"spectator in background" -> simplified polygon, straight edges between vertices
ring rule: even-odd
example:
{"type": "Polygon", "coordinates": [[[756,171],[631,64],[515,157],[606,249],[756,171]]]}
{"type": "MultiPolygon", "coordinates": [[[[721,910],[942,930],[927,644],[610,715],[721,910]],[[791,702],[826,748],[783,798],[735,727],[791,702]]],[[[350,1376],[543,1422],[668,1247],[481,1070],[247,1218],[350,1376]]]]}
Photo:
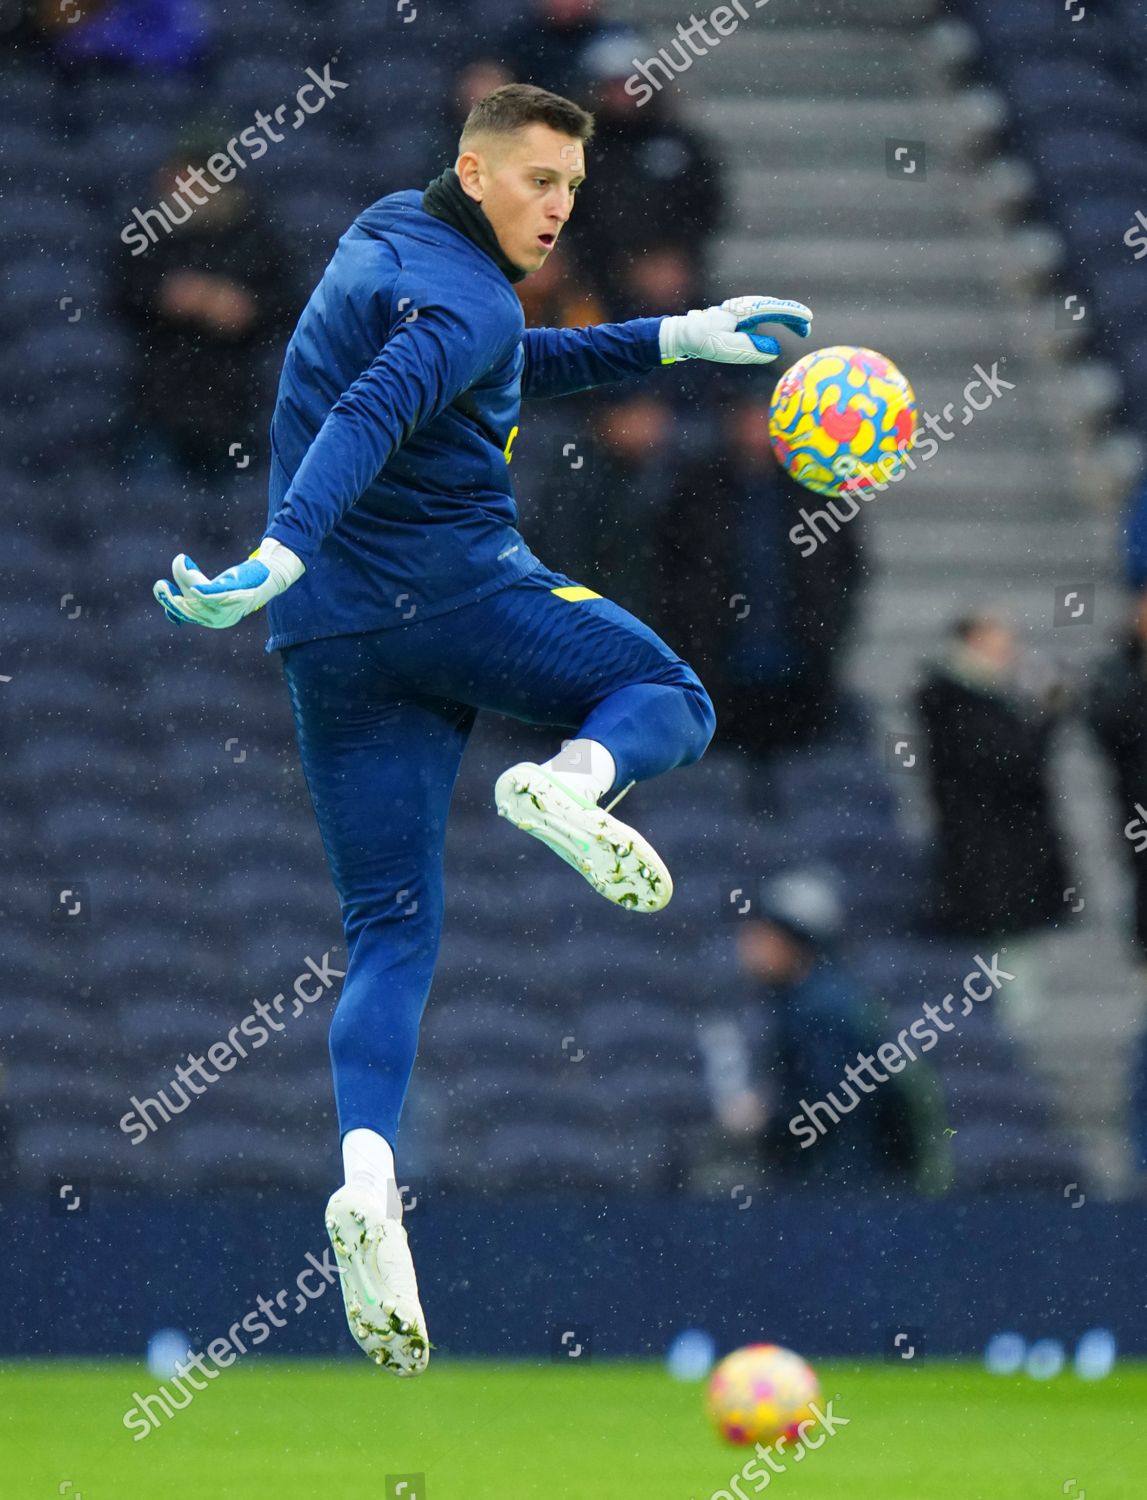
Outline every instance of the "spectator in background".
{"type": "MultiPolygon", "coordinates": [[[[1097,663],[1084,707],[1085,716],[1111,769],[1116,805],[1115,820],[1134,886],[1133,937],[1142,980],[1147,980],[1147,823],[1142,811],[1147,802],[1147,589],[1135,595],[1127,634],[1116,650],[1097,663]]],[[[1140,1037],[1132,1066],[1130,1110],[1132,1143],[1141,1180],[1147,1185],[1147,1030],[1140,1037]]]]}
{"type": "Polygon", "coordinates": [[[839,954],[845,919],[835,879],[826,869],[790,871],[763,882],[757,912],[736,927],[738,966],[749,982],[753,999],[740,1025],[744,1058],[731,1073],[752,1082],[729,1093],[716,1086],[714,1102],[718,1120],[729,1136],[753,1142],[764,1167],[809,1181],[847,1181],[850,1186],[869,1188],[875,1180],[907,1181],[932,1192],[946,1187],[950,1175],[938,1086],[927,1063],[919,1059],[899,1073],[854,1088],[844,1070],[896,1034],[883,1009],[867,996],[839,954]],[[822,1101],[839,1116],[835,1124],[824,1109],[814,1114],[824,1128],[810,1141],[813,1125],[795,1133],[789,1123],[822,1101]]]}
{"type": "Polygon", "coordinates": [[[555,253],[550,255],[542,267],[515,287],[528,327],[560,327],[579,328],[607,321],[603,308],[582,273],[572,246],[563,243],[555,253]]]}
{"type": "MultiPolygon", "coordinates": [[[[637,386],[589,404],[590,441],[587,446],[576,414],[564,417],[548,436],[553,450],[532,502],[519,494],[523,532],[551,558],[554,567],[611,598],[641,618],[647,618],[659,594],[657,542],[677,457],[672,406],[647,387],[637,386]]],[[[531,437],[537,418],[531,417],[531,437]]]]}
{"type": "MultiPolygon", "coordinates": [[[[403,153],[399,170],[409,180],[403,184],[413,186],[427,177],[439,175],[443,162],[453,162],[458,154],[458,142],[465,120],[478,100],[515,79],[503,62],[491,57],[484,57],[464,64],[453,78],[452,97],[420,121],[416,137],[403,153]]],[[[563,231],[562,248],[566,245],[566,237],[563,231]]]]}
{"type": "Polygon", "coordinates": [[[587,45],[617,32],[600,20],[601,0],[532,0],[530,16],[506,38],[497,60],[509,71],[508,81],[530,83],[574,99],[585,106],[584,90],[577,89],[577,62],[587,45]]]}
{"type": "Polygon", "coordinates": [[[633,57],[648,55],[645,40],[632,32],[602,36],[584,46],[578,65],[590,84],[586,105],[595,113],[595,134],[587,160],[586,192],[591,194],[596,213],[587,221],[572,220],[585,263],[594,269],[600,290],[609,305],[630,261],[655,247],[690,245],[703,262],[705,246],[721,225],[724,206],[719,168],[698,134],[671,119],[665,95],[659,94],[642,107],[625,88],[625,81],[633,72],[633,57]]]}
{"type": "Polygon", "coordinates": [[[658,315],[666,306],[699,307],[709,306],[710,302],[702,288],[701,269],[693,246],[674,241],[664,241],[626,258],[617,268],[617,280],[609,286],[610,316],[617,320],[658,315]]]}
{"type": "Polygon", "coordinates": [[[1020,1027],[1036,1019],[1045,978],[1043,948],[1034,938],[1064,920],[1069,880],[1048,782],[1051,740],[1067,705],[1066,689],[1058,676],[1035,677],[1021,658],[1014,630],[999,613],[979,609],[954,623],[943,656],[929,668],[916,697],[937,820],[933,882],[928,905],[927,924],[942,935],[1008,943],[1008,966],[1017,977],[999,992],[1004,1010],[1020,1027]]]}
{"type": "Polygon", "coordinates": [[[262,422],[267,396],[263,359],[270,346],[287,337],[298,311],[298,297],[283,240],[268,225],[237,180],[222,186],[199,207],[175,197],[177,176],[222,148],[217,135],[191,135],[160,171],[154,184],[155,202],[183,203],[188,217],[138,256],[125,252],[118,270],[118,309],[136,334],[135,418],[140,427],[164,440],[172,457],[187,468],[210,472],[235,468],[234,444],[252,452],[255,421],[262,422]]]}
{"type": "Polygon", "coordinates": [[[742,390],[725,405],[723,438],[716,452],[704,452],[682,468],[657,533],[658,599],[646,618],[671,646],[694,664],[714,701],[717,719],[716,742],[758,757],[837,734],[848,720],[838,686],[843,657],[864,575],[860,529],[856,522],[842,529],[809,561],[787,537],[802,493],[776,462],[768,438],[768,399],[742,390]]]}

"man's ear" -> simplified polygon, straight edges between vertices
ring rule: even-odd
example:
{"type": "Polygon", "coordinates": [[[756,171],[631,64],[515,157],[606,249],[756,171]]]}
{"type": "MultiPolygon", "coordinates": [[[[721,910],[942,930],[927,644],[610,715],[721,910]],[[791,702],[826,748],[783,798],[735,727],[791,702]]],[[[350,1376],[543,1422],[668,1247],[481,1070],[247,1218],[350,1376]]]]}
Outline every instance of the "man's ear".
{"type": "Polygon", "coordinates": [[[455,165],[455,169],[464,191],[475,201],[481,203],[483,195],[481,176],[482,163],[474,151],[466,151],[459,156],[455,165]]]}

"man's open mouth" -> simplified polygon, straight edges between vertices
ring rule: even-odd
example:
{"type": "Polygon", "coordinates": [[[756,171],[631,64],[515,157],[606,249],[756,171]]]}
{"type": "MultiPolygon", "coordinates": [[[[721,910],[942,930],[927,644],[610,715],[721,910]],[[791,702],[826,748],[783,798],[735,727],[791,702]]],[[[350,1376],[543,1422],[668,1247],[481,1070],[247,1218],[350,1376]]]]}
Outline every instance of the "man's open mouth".
{"type": "Polygon", "coordinates": [[[540,244],[548,249],[552,248],[556,240],[556,235],[548,233],[544,233],[537,236],[540,244]]]}

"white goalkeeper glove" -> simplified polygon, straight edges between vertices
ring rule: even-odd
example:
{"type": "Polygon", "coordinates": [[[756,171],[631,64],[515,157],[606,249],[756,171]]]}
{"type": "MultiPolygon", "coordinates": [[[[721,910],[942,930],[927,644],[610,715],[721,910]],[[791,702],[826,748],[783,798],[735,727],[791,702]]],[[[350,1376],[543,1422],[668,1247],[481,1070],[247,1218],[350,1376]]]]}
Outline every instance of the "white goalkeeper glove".
{"type": "Polygon", "coordinates": [[[719,306],[664,318],[660,326],[659,339],[663,363],[695,358],[730,364],[768,364],[781,353],[779,343],[772,337],[754,332],[761,323],[778,323],[803,338],[808,336],[813,315],[809,308],[799,302],[769,297],[742,296],[726,300],[719,306]]]}
{"type": "Polygon", "coordinates": [[[177,555],[171,563],[175,584],[161,578],[153,587],[153,595],[163,607],[168,619],[177,624],[192,623],[215,629],[229,628],[294,584],[305,571],[305,564],[288,548],[272,538],[266,538],[247,560],[228,569],[213,579],[208,579],[186,554],[177,555]]]}

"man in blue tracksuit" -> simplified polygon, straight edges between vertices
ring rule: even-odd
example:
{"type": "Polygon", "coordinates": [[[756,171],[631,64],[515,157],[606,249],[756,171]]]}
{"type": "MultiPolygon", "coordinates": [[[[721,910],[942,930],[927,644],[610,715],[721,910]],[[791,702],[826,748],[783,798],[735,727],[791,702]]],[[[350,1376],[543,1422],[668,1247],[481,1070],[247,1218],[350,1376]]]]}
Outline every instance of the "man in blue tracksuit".
{"type": "Polygon", "coordinates": [[[529,85],[507,85],[477,103],[463,129],[456,166],[420,191],[395,192],[366,209],[345,234],[303,313],[286,353],[273,420],[268,527],[251,558],[210,580],[183,554],[154,592],[171,620],[222,628],[267,605],[271,649],[282,652],[303,767],[341,906],[349,963],[330,1041],[347,1183],[329,1200],[326,1222],[340,1267],[350,1330],[372,1359],[402,1375],[425,1368],[429,1343],[395,1186],[393,1147],[439,944],[443,905],[442,855],[447,812],[462,754],[479,708],[576,733],[549,762],[511,766],[494,786],[498,812],[548,845],[618,906],[654,913],[668,902],[673,882],[654,848],[598,801],[702,756],[715,728],[711,701],[693,671],[641,622],[588,587],[544,567],[517,530],[509,466],[522,397],[557,397],[685,358],[766,364],[780,352],[774,339],[748,330],[773,320],[805,336],[811,315],[802,304],[747,296],[710,309],[576,330],[526,329],[513,284],[546,262],[583,179],[593,118],[571,102],[529,85]]]}

